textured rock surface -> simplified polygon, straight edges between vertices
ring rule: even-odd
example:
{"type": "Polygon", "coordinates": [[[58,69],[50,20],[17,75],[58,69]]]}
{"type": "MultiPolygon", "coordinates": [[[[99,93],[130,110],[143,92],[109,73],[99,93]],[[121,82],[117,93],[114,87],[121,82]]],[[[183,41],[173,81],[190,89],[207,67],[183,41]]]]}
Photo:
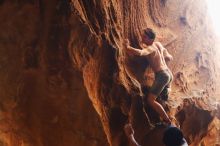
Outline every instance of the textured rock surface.
{"type": "Polygon", "coordinates": [[[152,27],[156,32],[159,40],[164,44],[174,57],[174,61],[169,65],[174,75],[173,89],[169,103],[169,114],[175,116],[187,140],[191,146],[202,144],[206,146],[214,145],[219,142],[219,128],[220,108],[217,104],[219,100],[218,77],[219,61],[216,63],[218,52],[214,51],[219,47],[214,44],[215,39],[206,12],[206,6],[204,1],[196,0],[146,0],[76,0],[69,1],[57,0],[23,0],[19,1],[11,0],[0,0],[0,7],[0,113],[0,145],[7,146],[71,146],[77,145],[81,146],[88,145],[96,146],[111,145],[127,145],[127,140],[123,131],[123,127],[130,117],[135,130],[135,137],[141,145],[162,146],[161,137],[164,127],[152,129],[149,120],[154,121],[158,117],[150,110],[145,114],[142,109],[142,104],[138,82],[134,75],[140,66],[147,66],[147,64],[139,64],[145,60],[140,59],[135,62],[131,59],[127,61],[124,52],[123,39],[128,38],[133,46],[138,47],[138,40],[141,30],[146,27],[152,27]],[[131,116],[127,114],[131,108],[131,116]]]}
{"type": "Polygon", "coordinates": [[[0,129],[0,139],[3,146],[59,146],[82,145],[108,145],[98,117],[89,100],[88,95],[84,86],[82,74],[73,68],[67,50],[69,38],[69,28],[66,20],[68,17],[69,3],[64,3],[57,1],[4,1],[0,7],[1,30],[0,39],[0,53],[1,57],[0,66],[0,129]]]}

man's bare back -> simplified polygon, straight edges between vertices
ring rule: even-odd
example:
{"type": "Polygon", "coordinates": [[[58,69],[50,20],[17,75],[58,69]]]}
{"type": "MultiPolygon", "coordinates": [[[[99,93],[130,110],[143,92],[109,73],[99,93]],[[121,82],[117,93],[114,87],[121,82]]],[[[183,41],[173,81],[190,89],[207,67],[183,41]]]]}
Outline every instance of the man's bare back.
{"type": "MultiPolygon", "coordinates": [[[[155,73],[164,70],[168,69],[166,62],[168,60],[172,60],[172,57],[168,52],[166,48],[164,48],[160,42],[155,42],[150,46],[146,46],[148,45],[142,44],[141,46],[143,50],[139,50],[143,53],[142,54],[136,54],[138,57],[131,57],[131,55],[135,55],[134,54],[133,50],[131,50],[131,54],[130,56],[128,52],[128,59],[127,63],[128,67],[132,74],[141,84],[141,85],[145,85],[146,84],[145,79],[146,73],[145,75],[146,68],[146,63],[147,61],[149,65],[155,73]],[[138,56],[142,56],[142,58],[141,58],[138,56]]],[[[138,50],[137,48],[136,50],[138,50]]]]}
{"type": "Polygon", "coordinates": [[[150,66],[155,73],[161,71],[161,70],[165,70],[168,69],[167,65],[165,60],[171,60],[172,58],[172,57],[168,52],[166,48],[164,48],[160,42],[155,42],[150,46],[146,46],[148,47],[143,46],[144,48],[142,49],[149,49],[149,48],[154,51],[150,53],[150,54],[146,56],[148,60],[150,66]]]}

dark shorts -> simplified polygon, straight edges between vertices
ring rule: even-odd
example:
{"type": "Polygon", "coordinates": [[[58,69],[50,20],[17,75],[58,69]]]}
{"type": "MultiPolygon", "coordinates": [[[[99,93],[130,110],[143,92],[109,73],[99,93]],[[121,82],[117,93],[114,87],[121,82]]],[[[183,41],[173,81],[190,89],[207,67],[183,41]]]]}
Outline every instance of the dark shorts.
{"type": "Polygon", "coordinates": [[[156,73],[155,74],[155,79],[152,86],[150,87],[149,92],[157,96],[159,96],[162,91],[166,86],[168,89],[173,78],[171,71],[168,69],[165,70],[160,71],[156,73]]]}

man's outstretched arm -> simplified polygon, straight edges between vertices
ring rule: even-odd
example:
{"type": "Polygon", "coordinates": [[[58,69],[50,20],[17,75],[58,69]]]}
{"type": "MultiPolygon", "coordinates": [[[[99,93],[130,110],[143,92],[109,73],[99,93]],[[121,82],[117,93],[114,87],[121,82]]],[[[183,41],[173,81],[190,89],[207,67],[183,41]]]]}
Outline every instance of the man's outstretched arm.
{"type": "Polygon", "coordinates": [[[164,48],[164,52],[162,53],[164,53],[164,57],[166,61],[170,61],[173,60],[173,56],[168,52],[166,48],[164,48]]]}
{"type": "Polygon", "coordinates": [[[159,42],[154,43],[163,51],[163,55],[166,61],[170,61],[173,60],[173,56],[169,53],[167,49],[163,47],[163,45],[159,42]]]}
{"type": "Polygon", "coordinates": [[[150,54],[152,51],[152,49],[148,47],[149,48],[142,48],[142,50],[135,48],[130,46],[130,44],[128,40],[125,40],[125,42],[126,52],[130,55],[142,56],[146,56],[150,54]]]}
{"type": "Polygon", "coordinates": [[[129,55],[133,55],[142,56],[142,50],[137,49],[130,46],[128,46],[126,47],[126,51],[129,55]]]}

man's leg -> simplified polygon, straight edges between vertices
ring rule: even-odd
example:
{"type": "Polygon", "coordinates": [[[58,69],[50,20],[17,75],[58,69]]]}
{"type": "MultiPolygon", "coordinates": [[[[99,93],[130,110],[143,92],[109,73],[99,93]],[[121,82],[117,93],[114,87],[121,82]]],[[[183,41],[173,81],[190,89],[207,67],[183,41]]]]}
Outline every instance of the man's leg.
{"type": "Polygon", "coordinates": [[[160,94],[166,85],[169,83],[170,79],[170,75],[168,71],[169,70],[162,70],[162,71],[155,73],[155,79],[153,84],[147,97],[146,98],[148,99],[146,99],[148,103],[162,118],[168,123],[170,123],[170,120],[164,109],[156,100],[157,96],[160,95],[160,94]]]}
{"type": "Polygon", "coordinates": [[[166,113],[164,109],[156,100],[156,96],[154,94],[150,93],[149,94],[147,98],[147,101],[150,106],[163,118],[166,123],[170,124],[171,122],[171,121],[166,113]]]}

